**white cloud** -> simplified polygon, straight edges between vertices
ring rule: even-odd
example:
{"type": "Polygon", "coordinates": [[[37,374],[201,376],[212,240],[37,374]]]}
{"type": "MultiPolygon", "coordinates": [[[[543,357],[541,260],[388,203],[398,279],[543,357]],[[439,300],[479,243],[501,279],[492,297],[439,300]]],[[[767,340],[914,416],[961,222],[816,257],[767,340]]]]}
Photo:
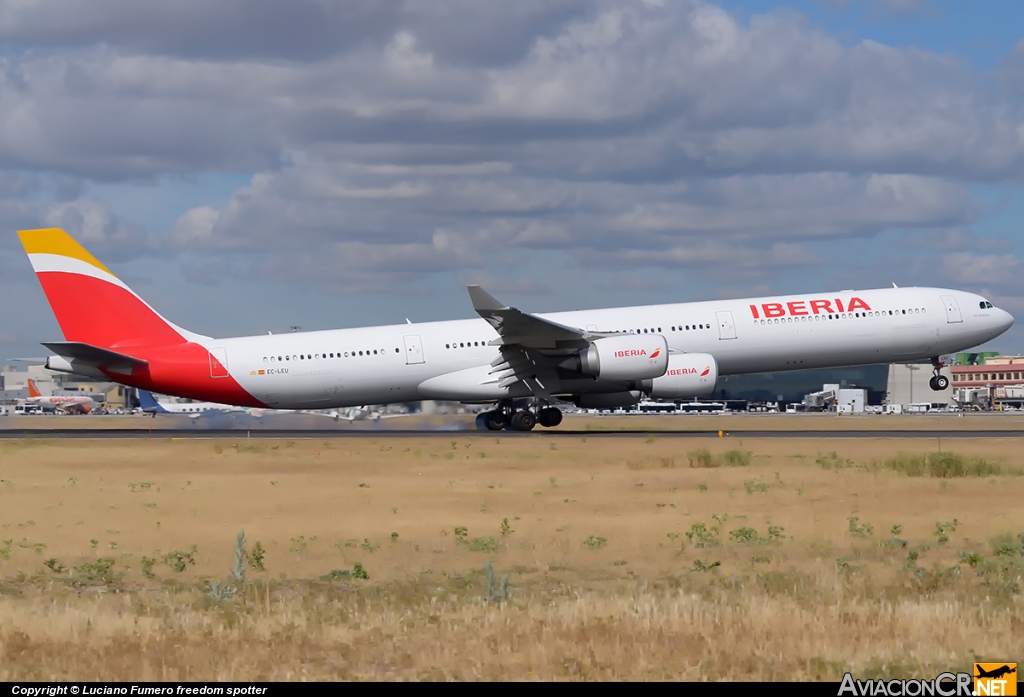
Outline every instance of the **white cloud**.
{"type": "Polygon", "coordinates": [[[969,252],[958,252],[943,255],[943,273],[954,282],[973,285],[990,284],[1011,284],[1018,280],[1024,265],[1014,254],[976,254],[969,252]]]}
{"type": "Polygon", "coordinates": [[[195,246],[201,247],[209,245],[212,241],[214,228],[220,215],[217,210],[209,206],[201,206],[186,211],[176,222],[171,234],[170,240],[173,244],[186,247],[195,246]]]}

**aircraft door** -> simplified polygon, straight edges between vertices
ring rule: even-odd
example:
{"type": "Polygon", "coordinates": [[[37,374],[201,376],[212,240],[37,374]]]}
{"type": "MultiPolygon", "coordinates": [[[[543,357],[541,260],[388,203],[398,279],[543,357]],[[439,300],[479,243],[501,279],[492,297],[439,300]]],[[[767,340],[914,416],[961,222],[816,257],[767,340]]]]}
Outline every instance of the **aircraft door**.
{"type": "Polygon", "coordinates": [[[962,317],[960,309],[954,296],[945,295],[941,297],[944,305],[947,318],[947,323],[962,323],[962,317]]]}
{"type": "Polygon", "coordinates": [[[421,341],[419,335],[407,335],[403,337],[404,342],[406,357],[406,362],[408,365],[424,363],[423,350],[421,341]]]}
{"type": "Polygon", "coordinates": [[[720,336],[720,340],[728,340],[737,338],[735,325],[731,311],[718,311],[716,315],[718,322],[720,336]]]}
{"type": "Polygon", "coordinates": [[[226,348],[211,348],[209,351],[210,373],[210,378],[220,378],[229,377],[227,355],[226,348]]]}

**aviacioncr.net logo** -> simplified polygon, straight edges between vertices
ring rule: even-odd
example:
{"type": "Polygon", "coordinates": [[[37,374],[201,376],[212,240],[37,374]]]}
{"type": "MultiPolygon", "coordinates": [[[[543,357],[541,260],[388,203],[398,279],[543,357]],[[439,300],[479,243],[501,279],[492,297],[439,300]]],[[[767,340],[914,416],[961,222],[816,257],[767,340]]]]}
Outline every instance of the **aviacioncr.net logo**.
{"type": "Polygon", "coordinates": [[[972,686],[972,675],[968,673],[959,673],[943,672],[932,680],[914,679],[868,680],[855,680],[851,673],[845,673],[838,694],[838,696],[851,695],[859,697],[872,697],[882,695],[892,697],[968,697],[973,695],[972,686]]]}

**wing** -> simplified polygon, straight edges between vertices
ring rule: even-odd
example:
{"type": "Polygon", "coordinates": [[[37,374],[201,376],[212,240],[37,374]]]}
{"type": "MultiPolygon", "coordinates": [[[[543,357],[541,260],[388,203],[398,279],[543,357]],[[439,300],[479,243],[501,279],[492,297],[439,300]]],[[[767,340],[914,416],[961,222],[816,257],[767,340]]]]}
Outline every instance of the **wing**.
{"type": "Polygon", "coordinates": [[[588,338],[594,334],[581,329],[567,326],[527,313],[506,305],[492,296],[479,286],[473,285],[468,287],[469,294],[475,310],[483,318],[498,332],[500,338],[492,342],[493,345],[508,346],[514,345],[519,347],[538,350],[550,349],[585,348],[588,344],[588,338]]]}
{"type": "Polygon", "coordinates": [[[491,374],[495,374],[500,387],[508,387],[522,381],[537,397],[552,399],[547,386],[557,379],[556,366],[567,357],[587,348],[592,340],[614,335],[610,333],[594,332],[561,324],[505,305],[477,285],[467,286],[475,311],[492,326],[500,337],[490,343],[499,347],[500,356],[492,362],[491,374]]]}

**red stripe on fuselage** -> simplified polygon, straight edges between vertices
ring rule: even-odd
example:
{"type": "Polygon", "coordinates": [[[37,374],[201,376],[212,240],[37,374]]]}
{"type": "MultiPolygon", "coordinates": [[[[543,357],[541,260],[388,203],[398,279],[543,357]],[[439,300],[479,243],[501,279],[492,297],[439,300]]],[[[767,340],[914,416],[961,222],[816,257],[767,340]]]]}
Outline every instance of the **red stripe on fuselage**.
{"type": "Polygon", "coordinates": [[[148,361],[148,367],[133,370],[132,376],[103,371],[115,381],[159,393],[218,403],[261,408],[267,406],[248,393],[230,374],[223,377],[211,378],[211,353],[204,347],[196,343],[188,342],[171,346],[145,346],[135,347],[130,350],[130,355],[148,361]]]}
{"type": "Polygon", "coordinates": [[[126,289],[107,281],[81,274],[56,271],[46,271],[36,273],[66,340],[80,342],[111,349],[144,344],[153,345],[184,343],[185,339],[136,296],[126,289]]]}

